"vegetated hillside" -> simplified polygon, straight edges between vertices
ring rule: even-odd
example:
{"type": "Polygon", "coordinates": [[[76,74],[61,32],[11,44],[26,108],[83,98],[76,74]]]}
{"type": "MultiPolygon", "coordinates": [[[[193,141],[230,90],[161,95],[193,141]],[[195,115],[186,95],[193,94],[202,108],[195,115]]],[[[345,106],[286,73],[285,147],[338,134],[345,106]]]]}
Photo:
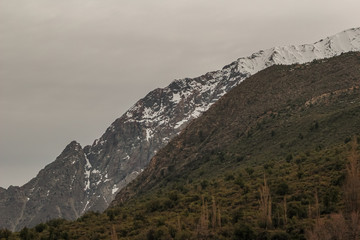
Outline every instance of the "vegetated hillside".
{"type": "Polygon", "coordinates": [[[134,181],[119,193],[109,209],[103,214],[89,212],[74,222],[56,220],[41,224],[32,229],[25,229],[11,236],[28,236],[38,239],[240,239],[304,239],[315,218],[325,219],[328,214],[347,210],[343,194],[346,175],[345,166],[350,150],[356,156],[360,149],[350,145],[351,138],[360,139],[360,53],[349,53],[331,59],[316,61],[306,65],[274,66],[251,77],[225,95],[205,113],[185,128],[183,132],[158,153],[151,161],[149,167],[134,181]]]}
{"type": "Polygon", "coordinates": [[[357,113],[359,102],[360,68],[359,53],[351,53],[333,59],[316,61],[310,64],[272,67],[253,76],[231,91],[219,101],[199,119],[194,121],[183,131],[181,135],[172,141],[153,158],[148,167],[135,181],[117,195],[114,205],[129,199],[132,195],[149,189],[164,183],[169,179],[190,177],[201,168],[205,168],[210,176],[223,173],[219,169],[233,168],[235,164],[233,160],[237,158],[241,162],[248,162],[256,165],[260,159],[285,158],[288,154],[296,155],[301,151],[311,151],[315,146],[321,149],[342,142],[344,139],[360,132],[360,119],[357,113]]]}

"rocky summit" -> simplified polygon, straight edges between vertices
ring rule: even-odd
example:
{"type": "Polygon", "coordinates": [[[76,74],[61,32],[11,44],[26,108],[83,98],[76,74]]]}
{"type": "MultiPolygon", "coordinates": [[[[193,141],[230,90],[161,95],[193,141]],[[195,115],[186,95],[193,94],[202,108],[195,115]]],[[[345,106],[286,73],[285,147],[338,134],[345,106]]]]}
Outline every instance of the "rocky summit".
{"type": "Polygon", "coordinates": [[[296,46],[277,47],[266,50],[262,50],[247,57],[240,58],[220,70],[211,72],[196,78],[187,78],[173,81],[170,85],[162,89],[156,89],[137,102],[134,106],[119,118],[115,120],[102,136],[90,146],[81,147],[78,142],[71,142],[59,156],[28,183],[20,187],[10,187],[6,189],[0,189],[0,228],[7,228],[11,230],[16,230],[55,218],[75,219],[87,211],[101,211],[107,208],[117,193],[142,172],[154,155],[187,126],[189,122],[199,116],[230,90],[252,75],[270,66],[277,64],[289,64],[310,62],[316,59],[328,58],[352,51],[360,51],[360,28],[353,28],[311,44],[296,46]]]}

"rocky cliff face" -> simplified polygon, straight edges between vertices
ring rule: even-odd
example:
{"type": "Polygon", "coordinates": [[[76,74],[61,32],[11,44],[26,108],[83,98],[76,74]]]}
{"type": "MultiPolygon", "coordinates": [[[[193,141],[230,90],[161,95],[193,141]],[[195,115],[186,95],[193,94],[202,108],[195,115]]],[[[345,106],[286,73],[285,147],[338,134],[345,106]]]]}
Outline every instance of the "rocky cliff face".
{"type": "Polygon", "coordinates": [[[0,228],[6,228],[18,230],[25,226],[32,226],[40,222],[59,217],[70,219],[75,219],[83,213],[90,210],[101,211],[105,209],[115,197],[116,193],[142,172],[156,152],[163,147],[191,121],[199,116],[226,93],[245,79],[259,71],[275,64],[288,64],[309,62],[313,60],[335,56],[344,52],[355,51],[360,51],[360,28],[348,30],[333,36],[312,44],[297,46],[278,47],[255,53],[249,57],[241,58],[226,66],[222,70],[214,71],[193,79],[187,78],[173,81],[168,87],[154,90],[138,102],[107,129],[105,133],[90,146],[82,147],[76,142],[70,143],[56,160],[41,170],[37,176],[28,183],[21,187],[10,187],[6,190],[0,188],[0,228]]]}

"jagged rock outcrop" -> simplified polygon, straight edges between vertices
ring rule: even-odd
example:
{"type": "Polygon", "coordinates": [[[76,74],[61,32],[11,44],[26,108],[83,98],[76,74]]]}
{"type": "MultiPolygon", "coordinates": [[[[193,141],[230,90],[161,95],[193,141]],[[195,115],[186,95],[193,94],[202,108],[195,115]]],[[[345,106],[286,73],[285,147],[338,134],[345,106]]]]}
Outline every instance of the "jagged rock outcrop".
{"type": "Polygon", "coordinates": [[[193,79],[187,78],[173,81],[168,87],[154,90],[138,102],[107,129],[105,133],[90,146],[81,147],[77,142],[70,143],[59,157],[53,162],[40,171],[38,175],[28,183],[21,187],[11,187],[6,190],[0,189],[0,228],[6,228],[18,230],[25,226],[32,226],[40,222],[59,217],[73,220],[88,210],[102,211],[111,203],[117,192],[135,178],[147,165],[156,152],[167,144],[174,137],[192,120],[199,116],[231,89],[253,74],[275,64],[288,64],[309,62],[318,59],[339,55],[344,52],[355,51],[360,51],[360,28],[345,31],[315,43],[297,46],[277,47],[255,53],[248,57],[240,58],[220,70],[208,73],[193,79]]]}
{"type": "Polygon", "coordinates": [[[72,218],[80,216],[83,212],[83,201],[86,201],[86,192],[83,191],[86,176],[83,171],[87,163],[86,157],[79,143],[74,141],[69,144],[53,163],[50,164],[40,171],[36,177],[22,187],[9,187],[8,190],[0,193],[0,199],[1,221],[3,226],[12,229],[19,229],[25,226],[31,226],[43,221],[49,220],[55,218],[72,218]]]}

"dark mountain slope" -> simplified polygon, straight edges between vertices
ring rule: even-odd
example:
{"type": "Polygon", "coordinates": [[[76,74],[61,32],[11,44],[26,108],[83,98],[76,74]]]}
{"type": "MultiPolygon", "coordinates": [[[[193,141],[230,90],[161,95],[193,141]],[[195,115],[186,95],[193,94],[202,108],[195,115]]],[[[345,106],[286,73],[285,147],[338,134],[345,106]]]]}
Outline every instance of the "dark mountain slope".
{"type": "Polygon", "coordinates": [[[54,218],[72,218],[72,215],[79,217],[82,212],[79,209],[83,208],[83,202],[77,201],[85,199],[85,194],[81,183],[86,181],[82,169],[84,169],[87,163],[85,155],[79,143],[74,141],[70,143],[51,165],[49,165],[39,172],[38,176],[22,187],[11,187],[6,191],[14,191],[17,195],[6,192],[0,193],[0,199],[1,213],[0,220],[3,225],[11,227],[18,226],[34,225],[42,221],[54,218]],[[76,178],[83,181],[74,181],[76,178]],[[25,221],[24,216],[28,216],[25,221]],[[35,212],[40,214],[33,214],[35,212]]]}
{"type": "MultiPolygon", "coordinates": [[[[308,65],[276,66],[265,70],[246,80],[221,99],[201,117],[193,122],[183,131],[181,135],[173,140],[154,157],[145,171],[132,183],[117,195],[113,205],[124,201],[140,192],[146,191],[161,183],[167,178],[184,175],[206,163],[217,155],[223,155],[224,163],[238,158],[255,161],[254,157],[261,155],[264,151],[268,157],[282,157],[286,154],[298,151],[299,146],[304,150],[308,150],[316,144],[326,146],[341,142],[347,137],[360,132],[360,119],[358,113],[359,101],[358,97],[360,81],[360,62],[359,53],[353,53],[326,60],[316,61],[308,65]],[[253,135],[260,129],[264,130],[265,123],[270,121],[276,121],[274,126],[267,130],[268,136],[252,142],[253,135]],[[271,131],[275,136],[278,128],[284,131],[284,140],[271,137],[271,131]],[[314,137],[310,129],[313,124],[317,131],[321,124],[322,135],[314,137]],[[286,128],[293,129],[296,123],[297,132],[286,132],[286,128]],[[353,120],[351,125],[345,123],[349,119],[353,120]],[[346,111],[355,112],[353,117],[346,111]],[[340,122],[345,124],[338,130],[340,122]],[[304,136],[299,140],[298,135],[304,136]],[[317,109],[317,103],[321,106],[317,109]]],[[[211,168],[212,174],[217,174],[216,168],[211,168]]]]}

